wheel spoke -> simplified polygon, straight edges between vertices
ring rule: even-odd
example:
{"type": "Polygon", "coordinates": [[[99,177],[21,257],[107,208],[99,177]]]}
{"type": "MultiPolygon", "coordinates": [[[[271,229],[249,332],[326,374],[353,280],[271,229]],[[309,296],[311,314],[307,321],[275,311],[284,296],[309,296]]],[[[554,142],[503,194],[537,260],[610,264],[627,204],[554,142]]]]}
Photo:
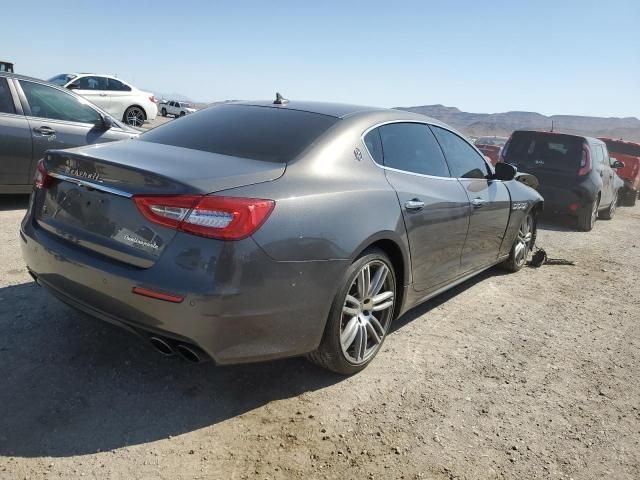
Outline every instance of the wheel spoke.
{"type": "Polygon", "coordinates": [[[384,336],[385,332],[384,329],[376,317],[372,315],[370,315],[369,320],[372,326],[376,329],[379,334],[379,336],[384,336]]]}
{"type": "Polygon", "coordinates": [[[358,280],[358,293],[361,299],[367,297],[370,286],[370,265],[365,265],[359,273],[358,280]]]}
{"type": "Polygon", "coordinates": [[[367,323],[366,328],[372,339],[374,340],[376,344],[380,344],[382,340],[371,323],[369,323],[371,322],[367,323]]]}
{"type": "Polygon", "coordinates": [[[351,295],[347,295],[345,300],[345,304],[343,307],[343,313],[349,316],[358,316],[360,303],[356,298],[351,295]]]}
{"type": "Polygon", "coordinates": [[[378,294],[384,285],[388,272],[388,268],[384,265],[380,265],[378,269],[375,274],[368,291],[368,296],[374,296],[378,294]]]}
{"type": "Polygon", "coordinates": [[[520,259],[523,252],[525,248],[525,244],[522,242],[518,242],[515,248],[515,257],[517,260],[520,259]]]}
{"type": "Polygon", "coordinates": [[[372,299],[373,303],[372,311],[380,311],[385,310],[393,305],[393,301],[394,293],[390,291],[388,291],[377,295],[377,296],[372,299]]]}
{"type": "Polygon", "coordinates": [[[359,330],[358,317],[354,316],[347,324],[345,328],[341,334],[341,343],[344,351],[348,350],[348,349],[353,343],[359,330]]]}

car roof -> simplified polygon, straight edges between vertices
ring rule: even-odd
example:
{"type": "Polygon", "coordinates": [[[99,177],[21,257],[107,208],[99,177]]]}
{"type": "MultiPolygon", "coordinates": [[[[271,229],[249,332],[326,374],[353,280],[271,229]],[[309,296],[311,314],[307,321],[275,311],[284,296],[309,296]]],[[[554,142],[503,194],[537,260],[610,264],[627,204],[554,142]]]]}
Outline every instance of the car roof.
{"type": "Polygon", "coordinates": [[[334,117],[343,119],[353,117],[359,117],[374,116],[383,121],[418,121],[425,122],[444,127],[451,128],[442,122],[436,119],[412,112],[387,108],[338,103],[330,102],[301,101],[291,100],[284,104],[274,104],[273,100],[262,100],[260,101],[235,101],[223,103],[222,105],[258,106],[260,107],[285,109],[301,111],[334,117]]]}
{"type": "Polygon", "coordinates": [[[28,80],[35,81],[43,83],[49,83],[47,81],[33,77],[23,75],[10,72],[8,72],[0,71],[0,76],[11,78],[14,78],[20,80],[28,80]]]}
{"type": "Polygon", "coordinates": [[[527,133],[552,135],[565,136],[573,137],[579,139],[585,140],[591,143],[601,144],[605,142],[597,138],[588,136],[575,134],[559,131],[549,132],[551,131],[537,130],[524,130],[520,129],[514,131],[513,134],[518,133],[527,133]]]}

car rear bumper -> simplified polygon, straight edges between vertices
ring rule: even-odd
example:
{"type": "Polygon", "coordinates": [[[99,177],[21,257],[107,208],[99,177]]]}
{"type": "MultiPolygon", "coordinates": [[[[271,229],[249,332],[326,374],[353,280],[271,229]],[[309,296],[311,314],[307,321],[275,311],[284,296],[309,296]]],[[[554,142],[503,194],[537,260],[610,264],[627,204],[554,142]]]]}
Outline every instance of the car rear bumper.
{"type": "Polygon", "coordinates": [[[251,238],[236,242],[222,242],[180,233],[152,267],[143,269],[123,264],[72,244],[34,225],[28,212],[21,229],[21,249],[28,268],[36,280],[61,300],[99,319],[122,326],[142,336],[159,335],[199,347],[217,363],[226,364],[265,360],[302,354],[314,350],[319,344],[338,282],[347,267],[347,261],[278,262],[271,259],[251,238]],[[179,304],[135,294],[131,290],[136,286],[185,297],[179,304]]]}
{"type": "Polygon", "coordinates": [[[545,185],[541,184],[538,190],[544,199],[545,211],[559,213],[576,215],[583,209],[589,207],[596,197],[596,188],[589,188],[589,185],[579,185],[574,187],[545,185]]]}

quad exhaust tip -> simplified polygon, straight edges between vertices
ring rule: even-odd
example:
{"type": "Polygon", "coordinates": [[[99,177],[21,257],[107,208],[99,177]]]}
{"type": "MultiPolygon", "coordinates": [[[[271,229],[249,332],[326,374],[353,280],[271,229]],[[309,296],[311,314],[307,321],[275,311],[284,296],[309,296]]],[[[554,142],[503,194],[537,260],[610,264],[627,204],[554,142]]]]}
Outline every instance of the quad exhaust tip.
{"type": "Polygon", "coordinates": [[[172,346],[165,340],[156,336],[154,336],[149,339],[153,347],[160,353],[165,356],[172,356],[175,352],[172,346]]]}
{"type": "Polygon", "coordinates": [[[157,336],[150,336],[149,340],[152,346],[161,354],[165,356],[170,356],[177,354],[185,360],[191,363],[201,363],[207,359],[206,355],[197,347],[191,345],[179,343],[157,336]]]}

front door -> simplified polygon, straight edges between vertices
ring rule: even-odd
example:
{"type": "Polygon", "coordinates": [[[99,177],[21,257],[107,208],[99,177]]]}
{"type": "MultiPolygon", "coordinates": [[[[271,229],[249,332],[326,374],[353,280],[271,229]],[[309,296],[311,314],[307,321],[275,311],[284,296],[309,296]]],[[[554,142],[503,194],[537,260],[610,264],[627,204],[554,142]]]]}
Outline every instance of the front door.
{"type": "Polygon", "coordinates": [[[0,78],[0,185],[28,185],[31,181],[32,141],[27,120],[21,113],[16,111],[16,107],[6,78],[0,78]]]}
{"type": "Polygon", "coordinates": [[[95,126],[102,124],[100,113],[77,97],[52,87],[38,83],[20,79],[19,84],[27,101],[26,111],[33,141],[33,157],[36,161],[43,157],[45,151],[49,149],[64,149],[99,142],[105,131],[95,126]]]}
{"type": "Polygon", "coordinates": [[[403,217],[409,241],[414,289],[420,291],[432,290],[452,280],[460,274],[460,258],[468,227],[470,207],[466,194],[458,181],[451,177],[441,149],[427,125],[407,122],[384,125],[368,133],[365,138],[368,148],[378,163],[384,166],[387,179],[396,192],[403,217]]]}
{"type": "Polygon", "coordinates": [[[71,84],[72,90],[103,110],[110,113],[111,99],[108,89],[107,78],[98,76],[84,76],[76,80],[71,84]]]}
{"type": "Polygon", "coordinates": [[[509,193],[503,182],[496,180],[490,180],[491,170],[483,156],[463,138],[452,132],[443,128],[431,126],[444,152],[452,174],[463,188],[472,208],[468,232],[461,257],[461,269],[464,273],[488,266],[496,262],[509,220],[511,203],[509,193]]]}

